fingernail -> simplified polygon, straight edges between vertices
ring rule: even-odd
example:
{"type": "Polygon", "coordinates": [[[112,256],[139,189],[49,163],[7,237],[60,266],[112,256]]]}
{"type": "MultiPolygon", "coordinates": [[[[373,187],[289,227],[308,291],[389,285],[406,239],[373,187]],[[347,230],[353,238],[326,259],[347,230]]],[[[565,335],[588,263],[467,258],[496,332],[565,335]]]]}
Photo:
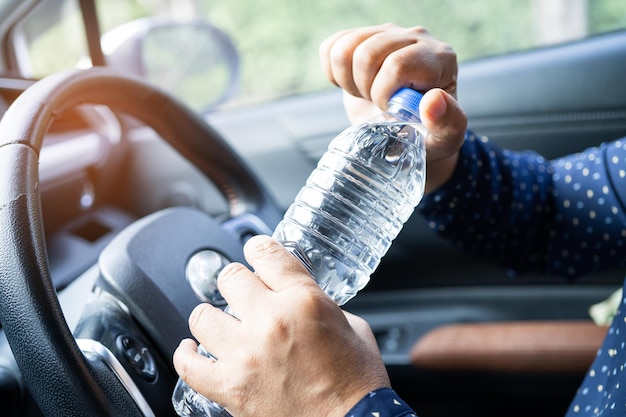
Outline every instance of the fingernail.
{"type": "Polygon", "coordinates": [[[444,96],[442,92],[438,91],[431,93],[433,97],[429,99],[429,104],[426,109],[429,115],[433,118],[439,118],[443,116],[447,111],[448,106],[444,96]]]}

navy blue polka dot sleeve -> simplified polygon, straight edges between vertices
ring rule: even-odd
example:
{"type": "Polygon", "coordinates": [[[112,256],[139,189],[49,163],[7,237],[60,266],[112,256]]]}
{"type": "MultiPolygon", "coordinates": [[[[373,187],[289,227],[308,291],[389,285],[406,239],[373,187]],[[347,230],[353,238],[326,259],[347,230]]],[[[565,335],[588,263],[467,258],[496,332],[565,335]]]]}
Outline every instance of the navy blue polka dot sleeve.
{"type": "Polygon", "coordinates": [[[390,388],[384,388],[369,392],[363,399],[361,399],[344,417],[417,417],[413,410],[390,388]]]}
{"type": "Polygon", "coordinates": [[[451,240],[462,250],[494,260],[512,272],[544,272],[573,277],[594,271],[626,267],[626,140],[619,140],[576,154],[550,161],[533,152],[528,151],[518,152],[501,149],[486,139],[468,132],[461,150],[459,162],[451,180],[446,184],[424,198],[419,208],[431,228],[451,240]]]}

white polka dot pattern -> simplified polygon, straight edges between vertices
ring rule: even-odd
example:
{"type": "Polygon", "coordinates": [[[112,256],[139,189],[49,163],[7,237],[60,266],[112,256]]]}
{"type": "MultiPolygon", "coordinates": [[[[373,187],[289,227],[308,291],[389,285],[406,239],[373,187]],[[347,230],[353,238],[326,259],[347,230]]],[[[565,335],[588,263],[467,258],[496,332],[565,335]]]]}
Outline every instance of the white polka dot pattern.
{"type": "Polygon", "coordinates": [[[457,169],[448,184],[423,198],[419,208],[432,229],[454,241],[456,246],[465,251],[494,260],[509,269],[511,273],[544,272],[574,277],[590,272],[612,268],[626,269],[626,141],[616,141],[550,162],[534,152],[515,152],[500,149],[485,138],[480,138],[468,131],[457,169]]]}
{"type": "MultiPolygon", "coordinates": [[[[570,277],[601,270],[626,268],[626,138],[549,162],[535,153],[503,151],[484,138],[479,138],[468,131],[457,169],[449,183],[423,199],[419,207],[432,229],[452,239],[458,248],[495,260],[515,273],[530,271],[555,273],[570,277]]],[[[567,416],[625,416],[626,409],[626,302],[624,298],[605,340],[569,409],[567,416]]]]}
{"type": "Polygon", "coordinates": [[[625,301],[624,299],[608,331],[607,336],[595,359],[568,410],[567,417],[582,416],[626,416],[626,393],[622,387],[626,387],[626,375],[623,370],[626,365],[625,339],[626,329],[626,317],[624,313],[625,301]]]}

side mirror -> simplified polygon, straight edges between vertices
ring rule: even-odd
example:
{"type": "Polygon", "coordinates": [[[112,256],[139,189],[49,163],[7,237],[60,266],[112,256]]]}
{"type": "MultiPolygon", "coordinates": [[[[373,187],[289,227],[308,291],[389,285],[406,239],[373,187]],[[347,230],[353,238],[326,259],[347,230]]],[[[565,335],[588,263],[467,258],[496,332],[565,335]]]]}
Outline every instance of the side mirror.
{"type": "Polygon", "coordinates": [[[177,97],[193,109],[200,112],[207,112],[231,98],[238,89],[240,79],[239,56],[231,39],[227,34],[206,21],[198,20],[183,22],[166,19],[144,18],[123,24],[104,34],[102,38],[102,47],[107,64],[143,78],[177,97]]]}

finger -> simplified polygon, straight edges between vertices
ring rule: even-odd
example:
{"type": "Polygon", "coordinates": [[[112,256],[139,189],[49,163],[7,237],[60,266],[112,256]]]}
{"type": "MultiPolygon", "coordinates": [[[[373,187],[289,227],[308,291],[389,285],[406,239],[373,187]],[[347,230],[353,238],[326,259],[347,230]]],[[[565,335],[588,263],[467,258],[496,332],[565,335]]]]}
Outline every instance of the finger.
{"type": "Polygon", "coordinates": [[[339,86],[334,77],[330,57],[330,51],[336,40],[344,35],[352,29],[346,29],[338,32],[328,37],[323,41],[321,43],[319,47],[319,56],[322,69],[323,72],[329,80],[329,81],[338,86],[339,86]]]}
{"type": "Polygon", "coordinates": [[[197,345],[192,339],[183,339],[173,354],[173,361],[175,369],[179,376],[193,389],[206,397],[219,402],[221,398],[220,388],[223,384],[220,367],[214,359],[202,355],[197,352],[197,345]]]}
{"type": "Polygon", "coordinates": [[[372,101],[379,107],[386,109],[389,98],[402,87],[408,87],[424,92],[434,88],[442,88],[455,97],[458,66],[454,50],[446,44],[435,40],[422,28],[417,27],[409,30],[415,32],[415,42],[393,52],[388,55],[381,66],[372,83],[371,90],[372,101]]]}
{"type": "MultiPolygon", "coordinates": [[[[391,26],[385,30],[374,34],[363,40],[355,49],[353,54],[352,73],[353,81],[362,98],[371,99],[370,91],[375,78],[388,56],[392,54],[396,51],[400,50],[419,41],[419,35],[413,31],[408,31],[399,27],[391,26]]],[[[392,93],[396,91],[402,86],[395,81],[392,93]]]]}
{"type": "Polygon", "coordinates": [[[382,25],[378,26],[373,26],[346,31],[339,36],[335,37],[328,50],[327,58],[329,63],[330,72],[335,83],[350,94],[359,97],[363,97],[362,92],[358,88],[354,81],[353,72],[354,65],[353,60],[353,54],[356,48],[365,40],[391,26],[392,25],[382,25]]]}
{"type": "Polygon", "coordinates": [[[273,293],[258,276],[245,266],[239,263],[231,263],[224,268],[220,273],[217,280],[218,288],[221,294],[227,302],[232,313],[238,318],[242,319],[247,316],[248,312],[254,313],[257,308],[258,303],[262,303],[267,302],[267,295],[273,293]]]}
{"type": "Polygon", "coordinates": [[[232,343],[238,343],[239,322],[236,318],[209,304],[204,303],[195,307],[191,313],[188,320],[190,330],[193,336],[202,344],[204,348],[217,358],[219,358],[230,349],[232,343]]]}
{"type": "Polygon", "coordinates": [[[420,112],[423,123],[429,132],[425,140],[427,157],[425,193],[429,193],[433,190],[446,183],[452,175],[457,164],[459,151],[463,143],[467,126],[467,117],[454,98],[442,90],[435,89],[427,92],[420,103],[420,112]]]}
{"type": "Polygon", "coordinates": [[[193,365],[199,359],[195,356],[199,355],[197,351],[198,345],[191,339],[183,339],[174,352],[173,357],[173,361],[174,367],[179,376],[186,382],[189,377],[190,370],[195,369],[193,365]]]}
{"type": "Polygon", "coordinates": [[[307,285],[312,284],[317,285],[301,262],[275,239],[268,236],[255,236],[249,240],[244,247],[244,254],[248,262],[253,266],[258,277],[268,288],[275,292],[279,292],[295,285],[307,285]]]}

